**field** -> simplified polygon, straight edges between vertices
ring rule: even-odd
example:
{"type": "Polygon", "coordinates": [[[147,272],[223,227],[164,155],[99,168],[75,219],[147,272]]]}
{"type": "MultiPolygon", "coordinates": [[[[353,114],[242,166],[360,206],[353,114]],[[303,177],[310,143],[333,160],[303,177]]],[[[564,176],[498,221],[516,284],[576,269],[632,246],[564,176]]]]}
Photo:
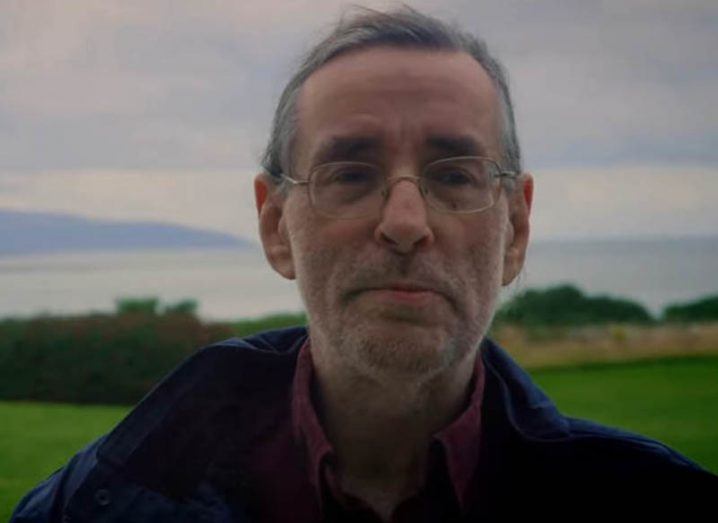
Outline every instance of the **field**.
{"type": "Polygon", "coordinates": [[[536,371],[532,373],[536,381],[556,402],[561,411],[570,416],[586,418],[637,432],[657,439],[673,447],[714,473],[718,473],[718,356],[709,357],[675,358],[627,363],[592,364],[581,367],[536,371]]]}
{"type": "MultiPolygon", "coordinates": [[[[718,359],[715,355],[684,358],[667,358],[637,362],[594,364],[532,371],[534,378],[567,414],[633,430],[666,442],[713,472],[718,472],[718,359]]],[[[80,406],[17,402],[0,402],[0,521],[6,521],[21,495],[63,464],[78,449],[113,426],[129,410],[124,407],[80,406]]]]}
{"type": "Polygon", "coordinates": [[[0,426],[0,522],[8,521],[12,510],[23,494],[62,465],[81,447],[106,431],[120,420],[128,409],[123,407],[78,406],[72,405],[16,402],[0,402],[0,418],[3,422],[0,426]]]}

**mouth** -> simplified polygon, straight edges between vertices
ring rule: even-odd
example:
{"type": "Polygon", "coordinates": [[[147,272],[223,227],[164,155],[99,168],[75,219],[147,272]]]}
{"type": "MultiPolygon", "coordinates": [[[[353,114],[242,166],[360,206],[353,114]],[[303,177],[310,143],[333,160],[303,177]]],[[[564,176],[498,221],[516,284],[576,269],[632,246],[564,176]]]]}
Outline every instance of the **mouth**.
{"type": "Polygon", "coordinates": [[[364,294],[380,302],[395,305],[401,305],[415,307],[426,307],[431,305],[437,301],[446,299],[445,294],[434,287],[426,285],[422,283],[408,282],[388,282],[383,284],[364,288],[357,292],[357,294],[364,294]]]}
{"type": "Polygon", "coordinates": [[[385,284],[374,287],[369,288],[369,290],[389,290],[403,292],[436,292],[433,287],[427,286],[426,285],[409,282],[390,282],[385,284]]]}

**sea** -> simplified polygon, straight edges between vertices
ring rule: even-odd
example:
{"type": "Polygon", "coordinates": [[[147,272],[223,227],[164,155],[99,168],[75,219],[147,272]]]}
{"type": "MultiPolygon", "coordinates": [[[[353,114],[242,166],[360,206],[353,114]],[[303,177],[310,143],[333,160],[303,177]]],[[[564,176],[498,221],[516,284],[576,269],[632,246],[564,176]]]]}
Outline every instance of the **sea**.
{"type": "MultiPolygon", "coordinates": [[[[271,270],[259,248],[242,249],[189,249],[100,252],[94,251],[0,256],[0,318],[45,315],[73,315],[91,312],[112,312],[118,299],[155,297],[168,304],[190,299],[198,301],[198,315],[207,320],[233,320],[283,312],[295,312],[304,309],[294,283],[283,279],[271,270]]],[[[588,293],[624,297],[640,302],[656,315],[669,303],[692,301],[705,296],[718,294],[718,236],[671,239],[569,240],[545,240],[535,242],[529,249],[524,270],[517,281],[504,290],[501,300],[506,300],[527,289],[570,283],[588,293]]]]}

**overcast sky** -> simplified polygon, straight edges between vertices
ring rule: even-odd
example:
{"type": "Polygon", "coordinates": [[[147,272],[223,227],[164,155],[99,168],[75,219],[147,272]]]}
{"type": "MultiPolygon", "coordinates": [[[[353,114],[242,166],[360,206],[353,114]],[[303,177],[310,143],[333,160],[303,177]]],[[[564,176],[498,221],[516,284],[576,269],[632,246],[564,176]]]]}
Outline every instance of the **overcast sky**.
{"type": "MultiPolygon", "coordinates": [[[[101,1],[0,0],[0,209],[66,212],[97,218],[157,220],[213,229],[256,239],[252,184],[276,100],[298,57],[327,30],[348,3],[325,0],[101,1]]],[[[446,18],[483,37],[509,70],[526,167],[536,175],[535,238],[705,234],[718,234],[718,4],[715,0],[517,1],[408,1],[411,5],[446,18]]],[[[361,5],[382,6],[388,2],[366,2],[361,5]]]]}

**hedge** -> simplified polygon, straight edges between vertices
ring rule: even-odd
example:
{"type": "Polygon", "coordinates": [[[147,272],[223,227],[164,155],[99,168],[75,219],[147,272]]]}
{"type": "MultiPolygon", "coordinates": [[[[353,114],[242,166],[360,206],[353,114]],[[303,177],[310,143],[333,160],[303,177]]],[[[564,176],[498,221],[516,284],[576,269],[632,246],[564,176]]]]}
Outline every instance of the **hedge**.
{"type": "MultiPolygon", "coordinates": [[[[97,314],[74,317],[46,317],[0,320],[0,398],[80,403],[131,404],[136,402],[181,361],[200,347],[234,336],[245,336],[259,331],[306,323],[304,313],[287,313],[224,324],[203,324],[195,315],[197,304],[192,300],[162,306],[156,298],[125,298],[117,301],[116,314],[97,314]]],[[[649,323],[655,321],[643,306],[630,300],[606,296],[588,296],[575,287],[565,285],[536,290],[528,290],[516,296],[498,311],[495,320],[496,326],[508,323],[531,329],[614,323],[649,323]]],[[[670,305],[666,308],[662,320],[671,321],[718,320],[718,295],[691,303],[670,305]]]]}
{"type": "Polygon", "coordinates": [[[718,295],[703,298],[695,301],[684,303],[673,304],[666,307],[663,312],[663,320],[670,322],[701,322],[718,321],[718,295]]]}
{"type": "Polygon", "coordinates": [[[626,299],[607,296],[588,296],[572,285],[561,285],[538,290],[528,290],[518,295],[504,305],[496,314],[495,322],[517,324],[525,326],[558,326],[597,325],[611,323],[650,323],[653,319],[649,312],[640,304],[626,299]]]}
{"type": "Polygon", "coordinates": [[[139,312],[113,315],[94,315],[82,317],[43,317],[27,320],[0,320],[0,398],[83,403],[118,404],[131,404],[137,401],[170,370],[197,348],[233,336],[229,326],[202,324],[194,315],[177,313],[161,315],[139,312]]]}

